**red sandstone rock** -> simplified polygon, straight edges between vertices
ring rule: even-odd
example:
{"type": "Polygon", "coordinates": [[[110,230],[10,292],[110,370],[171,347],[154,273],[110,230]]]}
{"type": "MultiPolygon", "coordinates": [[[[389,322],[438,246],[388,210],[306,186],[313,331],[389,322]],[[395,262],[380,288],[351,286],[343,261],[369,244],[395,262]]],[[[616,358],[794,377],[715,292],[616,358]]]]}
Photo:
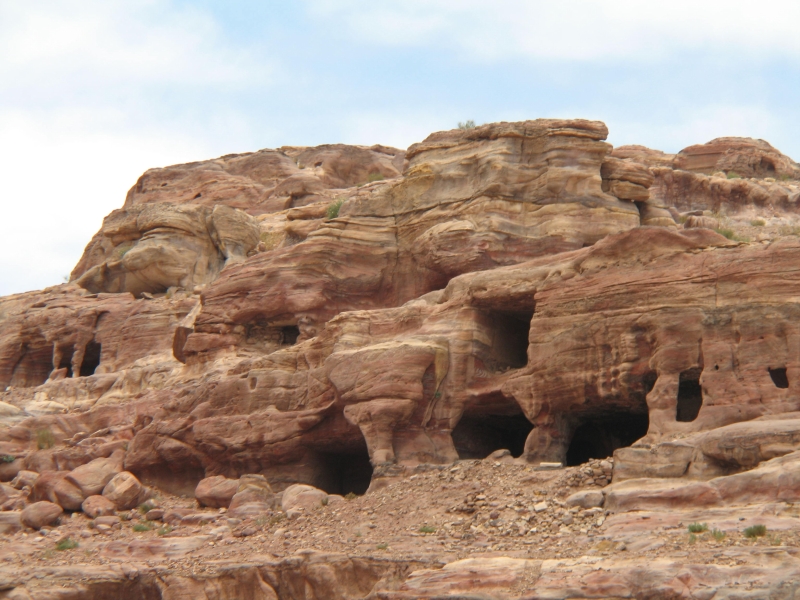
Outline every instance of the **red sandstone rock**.
{"type": "Polygon", "coordinates": [[[311,486],[300,484],[295,484],[285,489],[282,495],[281,502],[281,506],[285,512],[301,510],[307,512],[319,509],[326,505],[328,500],[328,494],[321,490],[311,486]]]}
{"type": "Polygon", "coordinates": [[[63,513],[63,509],[56,504],[46,501],[40,501],[27,506],[22,512],[20,516],[21,523],[27,527],[38,530],[45,526],[54,525],[63,513]]]}
{"type": "Polygon", "coordinates": [[[138,506],[148,498],[150,493],[148,489],[140,483],[136,477],[131,473],[126,471],[122,471],[114,476],[103,489],[102,495],[112,502],[116,506],[118,510],[125,510],[134,508],[138,506]]]}
{"type": "Polygon", "coordinates": [[[100,495],[91,495],[84,500],[81,506],[81,510],[88,516],[93,519],[100,516],[104,516],[115,515],[117,510],[116,506],[112,501],[105,497],[100,495]]]}
{"type": "Polygon", "coordinates": [[[66,478],[79,489],[84,498],[95,495],[99,495],[111,479],[118,473],[122,471],[122,467],[124,455],[124,451],[118,450],[110,458],[98,458],[71,471],[66,478]]]}
{"type": "Polygon", "coordinates": [[[234,479],[229,479],[222,476],[215,476],[206,478],[199,482],[195,491],[195,497],[200,505],[215,508],[223,507],[228,508],[234,495],[236,494],[239,487],[239,481],[234,479]]]}

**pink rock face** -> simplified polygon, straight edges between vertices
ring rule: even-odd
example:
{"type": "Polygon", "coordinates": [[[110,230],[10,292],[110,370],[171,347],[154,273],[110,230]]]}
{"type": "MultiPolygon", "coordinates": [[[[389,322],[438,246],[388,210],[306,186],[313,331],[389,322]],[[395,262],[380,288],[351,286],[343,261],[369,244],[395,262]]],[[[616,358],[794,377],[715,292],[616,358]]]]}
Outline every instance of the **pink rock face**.
{"type": "Polygon", "coordinates": [[[195,493],[195,497],[200,505],[214,508],[229,507],[231,500],[238,490],[239,485],[239,481],[235,479],[229,479],[222,476],[214,476],[202,480],[197,486],[195,493]]]}
{"type": "Polygon", "coordinates": [[[765,141],[748,138],[725,137],[713,140],[705,144],[691,146],[680,151],[675,157],[672,166],[676,169],[710,174],[717,171],[735,174],[742,177],[776,177],[785,176],[800,180],[800,166],[765,141]]]}
{"type": "Polygon", "coordinates": [[[45,526],[49,526],[55,524],[63,513],[63,509],[59,505],[45,501],[40,501],[27,506],[21,513],[20,519],[23,525],[38,530],[45,526]]]}
{"type": "Polygon", "coordinates": [[[282,496],[281,505],[284,511],[288,513],[293,510],[301,509],[305,512],[310,512],[321,508],[327,504],[329,494],[312,486],[296,484],[285,489],[282,496]]]}
{"type": "Polygon", "coordinates": [[[104,496],[100,495],[91,495],[84,500],[81,506],[81,510],[88,516],[93,519],[97,517],[115,515],[117,509],[115,504],[110,500],[104,496]]]}
{"type": "Polygon", "coordinates": [[[139,482],[139,480],[130,472],[124,471],[115,475],[108,483],[103,490],[102,495],[114,504],[118,510],[126,510],[134,508],[143,503],[149,496],[149,490],[139,482]]]}

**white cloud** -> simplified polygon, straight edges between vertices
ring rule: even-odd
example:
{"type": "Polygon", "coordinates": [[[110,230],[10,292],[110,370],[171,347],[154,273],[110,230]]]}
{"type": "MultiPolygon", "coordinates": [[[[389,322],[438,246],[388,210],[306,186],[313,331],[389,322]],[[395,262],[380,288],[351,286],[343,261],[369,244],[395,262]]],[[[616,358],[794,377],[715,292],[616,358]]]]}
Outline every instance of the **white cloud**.
{"type": "Polygon", "coordinates": [[[246,53],[235,50],[222,39],[222,33],[212,19],[198,11],[152,0],[38,0],[34,2],[0,2],[0,75],[6,83],[20,82],[42,86],[52,83],[62,84],[67,80],[130,84],[145,83],[233,84],[266,75],[269,67],[248,60],[246,53]]]}
{"type": "Polygon", "coordinates": [[[205,157],[210,152],[198,140],[182,138],[173,132],[138,131],[103,131],[117,116],[109,114],[98,120],[98,115],[78,112],[65,112],[48,115],[7,111],[0,113],[2,183],[0,187],[0,205],[2,212],[0,243],[0,295],[58,284],[71,271],[91,237],[99,228],[104,216],[123,204],[127,190],[144,170],[150,167],[205,157]]]}
{"type": "Polygon", "coordinates": [[[371,0],[306,0],[311,15],[327,19],[341,19],[351,32],[367,42],[403,46],[449,46],[457,48],[473,57],[488,61],[517,57],[587,61],[621,60],[643,62],[662,59],[677,53],[726,49],[745,50],[751,58],[782,56],[800,61],[800,40],[796,25],[800,20],[800,4],[794,0],[764,0],[755,8],[750,0],[673,0],[666,2],[635,0],[484,0],[404,0],[400,2],[375,2],[371,0]]]}
{"type": "Polygon", "coordinates": [[[196,106],[189,115],[181,104],[205,89],[229,89],[266,82],[271,70],[269,61],[255,62],[254,57],[228,39],[212,19],[200,11],[156,0],[37,0],[33,2],[0,1],[0,155],[0,295],[57,284],[70,272],[105,215],[123,204],[127,190],[146,168],[207,158],[235,149],[249,137],[247,119],[223,106],[207,113],[196,106]],[[178,89],[173,99],[164,91],[178,89]]]}

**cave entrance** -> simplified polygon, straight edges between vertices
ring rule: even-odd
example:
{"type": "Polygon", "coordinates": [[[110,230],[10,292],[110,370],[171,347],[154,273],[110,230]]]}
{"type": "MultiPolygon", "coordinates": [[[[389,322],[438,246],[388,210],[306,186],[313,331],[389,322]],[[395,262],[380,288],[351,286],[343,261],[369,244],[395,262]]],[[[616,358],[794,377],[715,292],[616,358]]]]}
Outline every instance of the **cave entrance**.
{"type": "Polygon", "coordinates": [[[101,351],[101,344],[96,342],[93,340],[87,344],[81,366],[79,375],[82,377],[93,375],[100,363],[101,351]]]}
{"type": "Polygon", "coordinates": [[[700,368],[683,371],[680,375],[677,401],[676,418],[677,422],[691,422],[696,419],[702,406],[702,388],[699,381],[701,372],[700,368]]]}
{"type": "Polygon", "coordinates": [[[770,369],[772,368],[768,369],[771,378],[774,384],[777,388],[786,389],[789,387],[789,383],[786,368],[770,369]]]}
{"type": "Polygon", "coordinates": [[[362,496],[367,490],[371,482],[373,471],[366,445],[357,451],[339,452],[329,452],[320,454],[321,467],[318,472],[314,486],[319,488],[330,494],[336,494],[344,496],[350,493],[362,496]]]}
{"type": "Polygon", "coordinates": [[[479,352],[479,357],[490,371],[503,371],[511,368],[515,369],[523,367],[527,364],[528,360],[527,352],[529,343],[529,333],[533,316],[533,311],[512,312],[506,311],[491,311],[486,313],[487,323],[491,338],[491,346],[488,355],[479,352]]]}
{"type": "Polygon", "coordinates": [[[508,449],[515,458],[521,456],[524,450],[526,440],[533,426],[522,412],[510,415],[494,414],[478,414],[464,415],[452,431],[452,437],[454,445],[460,459],[484,459],[496,450],[508,449]]]}
{"type": "Polygon", "coordinates": [[[73,377],[72,362],[74,351],[73,345],[66,348],[61,348],[61,356],[57,369],[61,369],[66,368],[67,372],[65,377],[69,378],[73,377]]]}
{"type": "Polygon", "coordinates": [[[299,329],[297,325],[292,325],[288,326],[281,327],[282,345],[292,345],[296,344],[300,333],[299,329]]]}
{"type": "Polygon", "coordinates": [[[648,413],[634,413],[621,411],[608,412],[598,416],[583,419],[574,432],[567,453],[567,466],[574,466],[583,464],[592,459],[601,459],[610,457],[616,449],[629,446],[647,434],[649,423],[648,413]]]}

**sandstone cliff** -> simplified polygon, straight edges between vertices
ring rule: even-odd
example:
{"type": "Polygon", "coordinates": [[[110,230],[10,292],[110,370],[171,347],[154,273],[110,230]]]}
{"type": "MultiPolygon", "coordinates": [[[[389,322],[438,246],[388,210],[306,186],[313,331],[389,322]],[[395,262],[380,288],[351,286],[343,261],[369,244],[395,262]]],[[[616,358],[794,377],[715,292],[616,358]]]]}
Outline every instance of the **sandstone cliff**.
{"type": "MultiPolygon", "coordinates": [[[[191,524],[219,519],[169,503],[172,495],[195,496],[201,505],[231,511],[227,532],[274,530],[283,517],[324,519],[315,510],[350,493],[363,494],[364,509],[423,473],[441,473],[441,497],[466,481],[456,473],[486,458],[510,477],[522,497],[551,494],[549,502],[489,505],[477,498],[493,476],[475,465],[467,501],[446,511],[474,515],[456,528],[471,562],[436,565],[413,552],[391,563],[331,556],[316,561],[333,574],[323,585],[307,564],[302,576],[280,561],[250,571],[236,564],[228,583],[203,583],[143,570],[127,593],[160,597],[343,597],[363,598],[462,597],[468,572],[485,572],[485,592],[503,597],[594,598],[601,587],[588,572],[571,578],[569,595],[556,595],[564,581],[546,574],[550,534],[592,542],[604,531],[592,516],[616,514],[623,529],[632,523],[631,511],[713,511],[736,505],[743,516],[769,504],[781,516],[800,494],[800,340],[796,264],[800,259],[799,166],[764,141],[725,137],[669,155],[640,146],[610,147],[603,123],[580,120],[536,120],[436,133],[405,151],[379,146],[288,147],[147,171],[88,245],[68,284],[0,300],[0,473],[0,506],[20,522],[45,531],[66,510],[92,516],[95,531],[117,531],[116,513],[150,501],[148,521],[191,524]],[[494,526],[524,545],[541,543],[542,555],[480,554],[480,537],[494,526]],[[329,591],[297,596],[289,578],[329,591]],[[505,508],[531,516],[507,528],[505,508]],[[364,573],[347,583],[352,568],[364,573]]],[[[618,597],[637,597],[630,564],[610,561],[618,597]]],[[[209,540],[182,535],[179,548],[152,550],[157,556],[182,555],[209,540]]],[[[724,574],[706,574],[687,587],[720,589],[724,574]]],[[[666,590],[680,570],[664,564],[652,574],[666,590]]],[[[789,580],[800,571],[794,553],[779,577],[789,580]]],[[[76,597],[102,593],[93,583],[76,597]]],[[[510,494],[501,480],[491,494],[510,494]]],[[[7,558],[25,560],[36,548],[7,558]]],[[[19,595],[31,584],[15,579],[19,595]]]]}

